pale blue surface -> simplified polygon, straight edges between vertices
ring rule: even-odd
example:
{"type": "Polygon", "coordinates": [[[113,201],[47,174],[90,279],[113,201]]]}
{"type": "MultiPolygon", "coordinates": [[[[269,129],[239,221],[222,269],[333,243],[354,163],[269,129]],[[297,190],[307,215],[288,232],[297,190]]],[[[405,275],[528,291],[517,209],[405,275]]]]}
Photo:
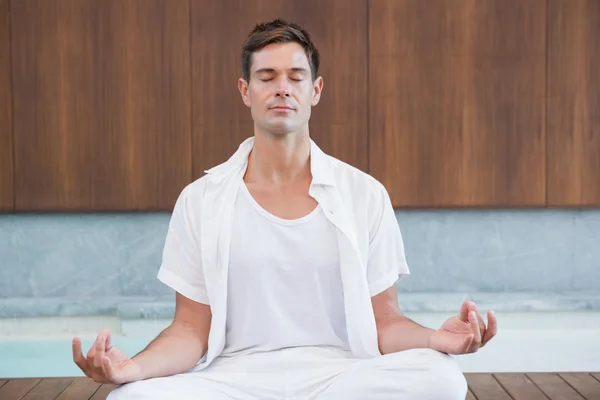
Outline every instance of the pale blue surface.
{"type": "MultiPolygon", "coordinates": [[[[73,362],[71,340],[66,338],[50,340],[45,339],[20,341],[14,340],[0,340],[0,377],[7,378],[32,377],[52,377],[85,376],[73,362]]],[[[113,339],[114,345],[125,351],[128,355],[133,356],[143,349],[153,338],[132,338],[118,337],[113,339]]],[[[82,344],[84,356],[94,341],[90,339],[83,339],[82,344]]]]}

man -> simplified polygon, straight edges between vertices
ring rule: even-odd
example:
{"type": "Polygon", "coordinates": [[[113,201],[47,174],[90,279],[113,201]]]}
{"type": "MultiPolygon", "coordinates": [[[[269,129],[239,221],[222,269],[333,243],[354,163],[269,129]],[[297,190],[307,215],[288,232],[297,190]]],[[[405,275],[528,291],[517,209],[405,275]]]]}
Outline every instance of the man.
{"type": "Polygon", "coordinates": [[[172,323],[141,352],[131,359],[111,344],[110,332],[103,330],[85,358],[78,338],[73,341],[74,362],[96,382],[122,384],[109,395],[109,400],[134,399],[465,399],[467,388],[463,374],[449,354],[474,353],[497,333],[497,322],[492,312],[488,312],[488,328],[473,303],[465,301],[459,313],[437,330],[423,328],[400,313],[395,282],[409,272],[405,259],[402,238],[386,189],[372,177],[323,153],[309,137],[309,118],[322,93],[323,79],[318,76],[319,55],[307,32],[293,23],[277,20],[255,26],[243,47],[243,76],[237,84],[244,104],[249,107],[254,121],[254,136],[242,143],[231,158],[185,188],[176,202],[168,231],[158,278],[176,291],[176,312],[172,323]]]}

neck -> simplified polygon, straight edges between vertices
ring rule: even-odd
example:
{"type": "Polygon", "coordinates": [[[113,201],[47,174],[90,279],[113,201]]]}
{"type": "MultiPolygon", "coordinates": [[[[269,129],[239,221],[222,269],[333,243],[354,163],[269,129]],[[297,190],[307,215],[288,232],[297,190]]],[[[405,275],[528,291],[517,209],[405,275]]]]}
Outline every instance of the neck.
{"type": "Polygon", "coordinates": [[[248,166],[245,178],[246,182],[285,185],[297,183],[310,178],[310,140],[308,132],[299,132],[282,135],[276,135],[255,131],[254,146],[249,156],[248,166]]]}

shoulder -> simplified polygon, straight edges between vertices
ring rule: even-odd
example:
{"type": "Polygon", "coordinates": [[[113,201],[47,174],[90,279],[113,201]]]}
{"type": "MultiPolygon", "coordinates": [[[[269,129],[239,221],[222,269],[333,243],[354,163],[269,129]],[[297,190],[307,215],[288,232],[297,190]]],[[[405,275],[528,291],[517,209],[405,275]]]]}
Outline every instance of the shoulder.
{"type": "Polygon", "coordinates": [[[175,203],[173,210],[173,214],[174,220],[178,220],[187,224],[193,224],[199,220],[200,216],[200,211],[202,207],[205,188],[207,184],[208,176],[204,175],[188,184],[181,190],[175,203]]]}
{"type": "Polygon", "coordinates": [[[383,184],[371,175],[351,165],[331,156],[327,156],[331,164],[335,171],[336,184],[339,190],[354,197],[364,198],[368,203],[385,201],[388,195],[386,189],[383,184]]]}
{"type": "Polygon", "coordinates": [[[208,177],[209,176],[205,175],[187,184],[181,191],[178,196],[175,206],[176,210],[179,207],[187,207],[188,204],[198,204],[202,199],[205,189],[208,177]]]}

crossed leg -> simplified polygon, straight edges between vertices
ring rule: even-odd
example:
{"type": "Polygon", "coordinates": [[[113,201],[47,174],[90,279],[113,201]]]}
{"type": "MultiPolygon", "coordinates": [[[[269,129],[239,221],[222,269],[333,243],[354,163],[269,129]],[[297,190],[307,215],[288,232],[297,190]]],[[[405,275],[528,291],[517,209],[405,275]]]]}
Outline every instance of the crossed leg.
{"type": "Polygon", "coordinates": [[[429,349],[413,349],[370,359],[362,360],[351,367],[334,380],[330,384],[316,399],[321,400],[336,400],[340,399],[349,400],[369,399],[386,400],[465,400],[467,392],[467,384],[464,376],[455,360],[449,355],[429,349]]]}

